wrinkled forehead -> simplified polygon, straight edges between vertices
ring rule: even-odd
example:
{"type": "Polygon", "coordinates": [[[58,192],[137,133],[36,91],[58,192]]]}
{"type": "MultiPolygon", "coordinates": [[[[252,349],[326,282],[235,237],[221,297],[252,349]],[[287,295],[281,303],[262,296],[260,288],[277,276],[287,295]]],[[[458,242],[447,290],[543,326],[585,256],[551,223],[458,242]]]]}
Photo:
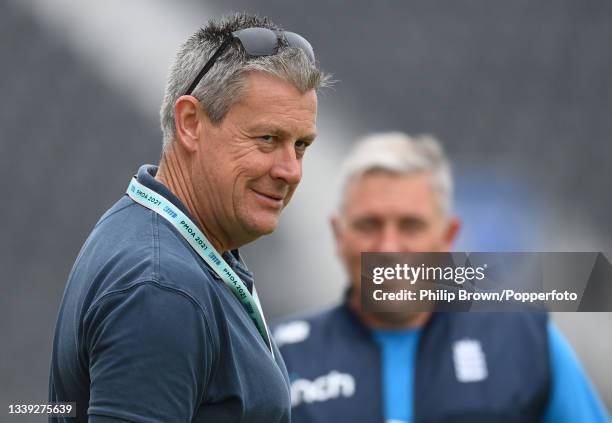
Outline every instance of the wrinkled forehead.
{"type": "Polygon", "coordinates": [[[349,178],[342,193],[342,200],[340,213],[346,216],[368,215],[389,216],[416,215],[428,216],[439,212],[439,205],[432,184],[432,175],[430,171],[418,171],[407,173],[399,173],[386,170],[373,169],[361,175],[349,178]]]}
{"type": "Polygon", "coordinates": [[[285,125],[300,131],[313,133],[316,131],[317,95],[315,89],[302,92],[290,82],[278,77],[262,72],[251,72],[246,77],[246,82],[240,99],[233,104],[229,111],[229,115],[240,113],[240,120],[250,124],[260,124],[281,122],[285,125]]]}

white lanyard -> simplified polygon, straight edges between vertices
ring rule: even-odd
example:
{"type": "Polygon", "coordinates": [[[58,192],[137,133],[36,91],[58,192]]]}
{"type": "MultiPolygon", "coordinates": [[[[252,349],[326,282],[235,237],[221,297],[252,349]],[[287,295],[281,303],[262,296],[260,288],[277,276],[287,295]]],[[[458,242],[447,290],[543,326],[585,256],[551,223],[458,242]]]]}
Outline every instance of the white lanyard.
{"type": "Polygon", "coordinates": [[[269,334],[261,306],[254,285],[252,295],[240,278],[225,261],[195,224],[176,206],[160,194],[144,186],[134,177],[130,182],[127,191],[128,196],[136,202],[153,211],[171,223],[187,241],[203,260],[208,264],[230,289],[242,304],[252,320],[267,346],[273,354],[269,334]]]}

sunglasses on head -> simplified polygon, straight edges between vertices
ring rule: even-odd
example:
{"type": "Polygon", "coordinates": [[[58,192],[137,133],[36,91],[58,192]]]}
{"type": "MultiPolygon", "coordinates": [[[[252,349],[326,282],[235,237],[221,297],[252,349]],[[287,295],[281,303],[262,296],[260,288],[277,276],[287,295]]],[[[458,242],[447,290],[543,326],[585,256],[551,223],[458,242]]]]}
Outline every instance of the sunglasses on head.
{"type": "Polygon", "coordinates": [[[301,49],[313,64],[315,60],[314,52],[309,42],[304,38],[298,34],[292,32],[282,31],[275,31],[268,28],[254,27],[232,32],[223,42],[203,67],[185,93],[185,95],[190,95],[201,80],[212,67],[216,61],[221,55],[231,44],[234,39],[238,39],[240,43],[249,57],[257,57],[274,55],[278,53],[281,39],[290,47],[295,47],[301,49]]]}

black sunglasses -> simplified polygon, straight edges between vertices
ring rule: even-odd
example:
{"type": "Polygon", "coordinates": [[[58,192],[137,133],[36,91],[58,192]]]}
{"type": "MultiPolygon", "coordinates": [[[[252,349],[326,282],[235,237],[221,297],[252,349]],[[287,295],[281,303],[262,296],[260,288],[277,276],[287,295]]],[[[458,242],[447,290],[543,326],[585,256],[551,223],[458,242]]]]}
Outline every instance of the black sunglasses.
{"type": "Polygon", "coordinates": [[[282,31],[275,31],[268,28],[256,27],[233,31],[230,36],[225,39],[221,45],[207,62],[186,91],[184,95],[190,95],[203,77],[212,67],[216,61],[221,55],[230,45],[234,39],[238,39],[248,56],[253,57],[270,56],[276,54],[279,48],[279,41],[283,40],[289,47],[295,47],[301,49],[313,64],[315,60],[314,52],[309,42],[304,38],[298,34],[292,32],[282,31]]]}

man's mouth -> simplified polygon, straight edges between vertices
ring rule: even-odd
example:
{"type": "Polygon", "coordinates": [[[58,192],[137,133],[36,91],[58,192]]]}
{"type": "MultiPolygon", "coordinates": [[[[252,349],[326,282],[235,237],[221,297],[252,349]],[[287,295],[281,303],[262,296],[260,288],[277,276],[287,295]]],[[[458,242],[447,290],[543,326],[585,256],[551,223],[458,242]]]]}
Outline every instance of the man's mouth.
{"type": "Polygon", "coordinates": [[[263,192],[252,188],[251,189],[256,195],[259,198],[265,203],[270,206],[274,208],[280,208],[284,205],[284,201],[285,195],[277,193],[263,192]]]}

